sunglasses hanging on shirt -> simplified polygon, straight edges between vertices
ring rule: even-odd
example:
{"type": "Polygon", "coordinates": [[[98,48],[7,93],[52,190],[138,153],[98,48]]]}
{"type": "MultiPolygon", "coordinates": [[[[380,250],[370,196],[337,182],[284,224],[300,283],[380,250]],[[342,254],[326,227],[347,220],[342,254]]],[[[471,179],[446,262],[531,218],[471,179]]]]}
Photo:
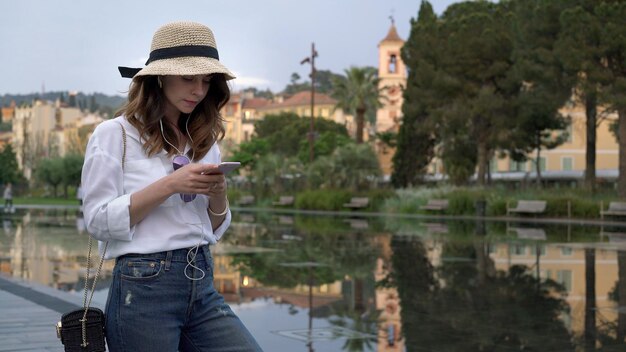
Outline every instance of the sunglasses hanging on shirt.
{"type": "MultiPolygon", "coordinates": [[[[164,141],[177,151],[178,155],[175,155],[172,161],[174,170],[177,170],[182,167],[186,165],[190,164],[191,160],[183,153],[176,147],[168,141],[164,134],[164,130],[162,120],[163,119],[159,119],[162,136],[164,141]]],[[[180,194],[181,199],[185,202],[191,202],[196,198],[196,194],[184,194],[180,194]]],[[[190,142],[193,143],[193,141],[189,133],[188,128],[188,123],[189,119],[187,119],[185,125],[185,129],[190,142]]],[[[192,160],[195,155],[195,151],[192,150],[192,160]]]]}

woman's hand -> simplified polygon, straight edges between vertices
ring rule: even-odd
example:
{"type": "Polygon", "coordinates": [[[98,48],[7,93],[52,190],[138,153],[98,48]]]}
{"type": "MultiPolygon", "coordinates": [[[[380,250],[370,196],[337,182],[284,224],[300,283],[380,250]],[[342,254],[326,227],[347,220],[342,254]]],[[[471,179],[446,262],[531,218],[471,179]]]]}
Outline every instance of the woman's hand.
{"type": "MultiPolygon", "coordinates": [[[[140,191],[131,194],[130,215],[130,225],[133,226],[139,222],[155,208],[165,201],[166,199],[176,193],[187,194],[203,194],[210,197],[209,207],[215,213],[220,214],[228,205],[226,198],[226,183],[224,175],[220,173],[215,173],[217,170],[217,165],[213,164],[188,164],[175,171],[171,174],[160,179],[150,184],[145,188],[140,191]]],[[[216,217],[209,212],[212,224],[215,224],[214,229],[223,221],[224,216],[216,217]]]]}
{"type": "Polygon", "coordinates": [[[168,176],[170,185],[170,189],[172,193],[197,194],[203,194],[213,198],[224,198],[226,193],[226,182],[224,174],[217,172],[217,165],[213,164],[190,164],[182,167],[168,176]]]}

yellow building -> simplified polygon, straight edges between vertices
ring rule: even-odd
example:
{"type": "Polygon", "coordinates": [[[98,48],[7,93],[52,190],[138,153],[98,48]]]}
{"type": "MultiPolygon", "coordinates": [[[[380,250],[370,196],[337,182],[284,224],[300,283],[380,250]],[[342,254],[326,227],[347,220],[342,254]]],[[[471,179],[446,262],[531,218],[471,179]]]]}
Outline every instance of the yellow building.
{"type": "Polygon", "coordinates": [[[252,93],[245,92],[232,94],[230,99],[226,106],[222,109],[221,113],[225,121],[225,136],[220,146],[222,150],[223,157],[227,158],[236,147],[243,142],[250,140],[254,130],[253,122],[262,118],[258,110],[270,103],[267,99],[255,97],[252,93]]]}
{"type": "Polygon", "coordinates": [[[56,102],[37,100],[30,105],[24,104],[15,108],[15,112],[12,127],[12,141],[19,167],[27,179],[31,178],[32,170],[40,159],[56,155],[63,156],[67,150],[72,149],[66,143],[64,128],[77,123],[84,115],[79,108],[63,106],[60,101],[56,102]]]}
{"type": "Polygon", "coordinates": [[[495,244],[489,247],[490,257],[494,261],[496,269],[506,271],[513,265],[524,265],[535,269],[539,266],[539,275],[542,280],[551,279],[563,285],[567,294],[565,299],[571,308],[568,315],[562,318],[568,329],[577,335],[581,335],[584,331],[585,299],[586,286],[585,261],[585,248],[594,248],[595,258],[594,266],[596,274],[595,276],[596,310],[601,313],[596,318],[599,326],[606,322],[617,322],[618,311],[617,303],[610,299],[609,294],[615,287],[618,277],[617,252],[615,246],[607,243],[552,243],[546,244],[539,241],[530,241],[522,238],[508,243],[495,244]]]}
{"type": "Polygon", "coordinates": [[[239,143],[250,140],[254,132],[254,122],[262,119],[263,115],[259,111],[271,103],[268,99],[262,98],[256,98],[252,97],[250,98],[244,98],[242,105],[242,128],[239,143]]]}
{"type": "MultiPolygon", "coordinates": [[[[560,110],[561,115],[570,117],[571,122],[566,131],[568,138],[565,143],[551,150],[540,150],[540,169],[541,177],[544,182],[568,181],[575,182],[583,179],[586,165],[586,118],[584,107],[580,105],[568,104],[560,110]]],[[[596,132],[596,176],[600,182],[614,182],[618,175],[618,158],[619,148],[614,134],[610,131],[610,127],[617,119],[617,114],[613,113],[600,120],[596,132]]],[[[492,180],[534,182],[537,176],[536,167],[536,150],[528,155],[529,160],[522,162],[516,162],[507,157],[497,158],[492,159],[489,168],[492,180]]],[[[432,178],[441,179],[445,171],[440,160],[435,158],[428,169],[432,178]]]]}
{"type": "MultiPolygon", "coordinates": [[[[260,119],[269,114],[292,113],[305,118],[311,118],[311,93],[308,91],[302,91],[284,99],[280,98],[273,102],[257,109],[260,119]]],[[[338,101],[325,94],[316,92],[314,96],[314,114],[315,118],[324,118],[345,126],[350,134],[354,135],[354,120],[352,116],[344,113],[341,109],[334,109],[338,101]]]]}
{"type": "Polygon", "coordinates": [[[15,101],[11,101],[10,105],[7,107],[2,106],[1,111],[2,122],[5,123],[10,122],[14,119],[16,105],[15,101]]]}
{"type": "MultiPolygon", "coordinates": [[[[383,97],[380,102],[384,105],[377,111],[376,132],[398,132],[402,119],[403,92],[407,81],[407,69],[401,58],[400,54],[404,41],[398,34],[393,22],[387,34],[378,45],[379,58],[378,73],[380,80],[379,86],[383,97]]],[[[568,128],[569,139],[562,145],[554,149],[541,151],[540,167],[543,179],[549,181],[574,181],[583,179],[585,167],[586,139],[586,118],[584,108],[581,104],[568,103],[560,111],[563,115],[571,117],[571,124],[568,128]]],[[[618,118],[614,112],[601,119],[597,128],[596,173],[599,180],[613,181],[617,178],[618,158],[618,144],[609,126],[618,118]]],[[[490,163],[489,171],[493,180],[520,181],[532,181],[536,176],[534,161],[536,155],[536,151],[529,155],[529,160],[521,163],[514,162],[509,157],[495,158],[490,163]]],[[[388,177],[393,171],[392,158],[396,150],[378,142],[376,148],[384,176],[388,177]]],[[[445,178],[445,171],[440,158],[435,158],[431,163],[428,170],[428,179],[439,180],[445,178]]]]}
{"type": "MultiPolygon", "coordinates": [[[[386,36],[378,45],[379,59],[378,72],[380,93],[382,97],[380,100],[383,106],[377,110],[376,127],[376,133],[387,132],[398,133],[402,116],[403,92],[406,85],[407,77],[407,70],[401,58],[400,52],[404,42],[398,34],[395,26],[393,22],[386,36]]],[[[383,173],[383,175],[388,176],[393,172],[392,158],[396,148],[390,148],[380,141],[376,143],[376,150],[383,173]]]]}

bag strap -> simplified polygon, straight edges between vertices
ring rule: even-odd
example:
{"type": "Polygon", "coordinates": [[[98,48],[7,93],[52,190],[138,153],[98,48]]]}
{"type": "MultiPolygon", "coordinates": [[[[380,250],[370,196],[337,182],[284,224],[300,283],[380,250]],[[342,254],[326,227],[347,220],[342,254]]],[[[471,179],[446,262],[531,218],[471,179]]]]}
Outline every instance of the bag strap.
{"type": "MultiPolygon", "coordinates": [[[[85,279],[84,298],[83,303],[84,311],[82,319],[80,320],[82,324],[82,347],[86,347],[88,345],[86,331],[87,314],[95,291],[95,287],[101,271],[108,246],[108,240],[105,244],[103,252],[99,262],[98,268],[94,277],[91,289],[91,293],[87,301],[89,276],[91,261],[91,254],[93,239],[90,235],[89,237],[88,250],[86,275],[85,279]]],[[[120,122],[120,126],[122,130],[123,142],[123,153],[121,163],[123,172],[125,168],[126,150],[126,132],[124,127],[120,122]]]]}

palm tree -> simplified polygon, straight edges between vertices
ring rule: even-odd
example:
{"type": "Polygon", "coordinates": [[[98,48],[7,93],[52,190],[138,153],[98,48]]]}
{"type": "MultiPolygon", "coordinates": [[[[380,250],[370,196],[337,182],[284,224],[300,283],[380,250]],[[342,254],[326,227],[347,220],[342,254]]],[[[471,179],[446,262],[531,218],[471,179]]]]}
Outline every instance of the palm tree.
{"type": "Polygon", "coordinates": [[[356,139],[357,143],[362,143],[365,118],[367,111],[374,111],[381,106],[378,86],[379,82],[377,71],[374,67],[355,67],[353,66],[345,70],[346,77],[333,77],[333,91],[332,96],[338,101],[335,108],[340,108],[346,113],[356,115],[356,139]]]}

